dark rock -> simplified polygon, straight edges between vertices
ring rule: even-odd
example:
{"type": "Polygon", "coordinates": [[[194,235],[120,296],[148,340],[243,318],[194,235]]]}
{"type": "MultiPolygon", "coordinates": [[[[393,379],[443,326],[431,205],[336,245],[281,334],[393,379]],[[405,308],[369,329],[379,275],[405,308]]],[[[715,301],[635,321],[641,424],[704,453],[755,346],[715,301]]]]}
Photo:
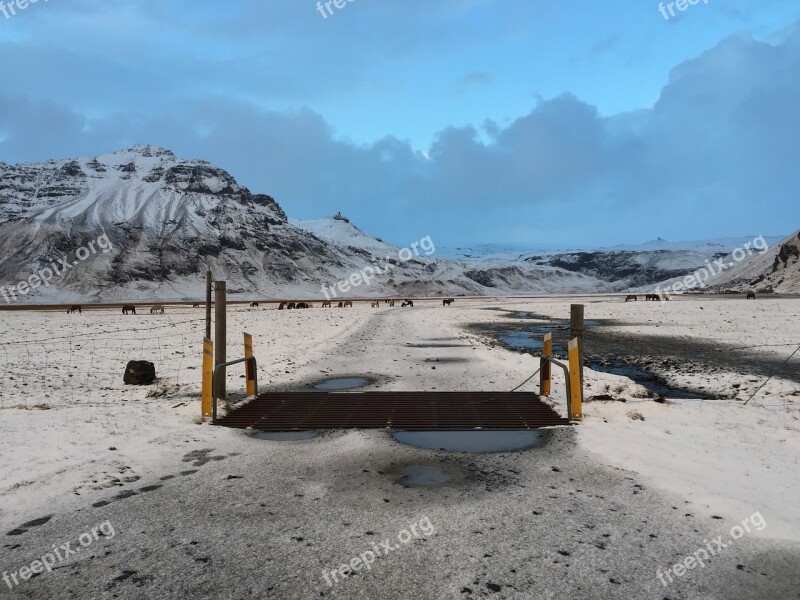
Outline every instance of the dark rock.
{"type": "Polygon", "coordinates": [[[152,384],[156,379],[155,365],[148,361],[131,361],[127,364],[124,376],[124,384],[141,385],[145,385],[152,384]]]}

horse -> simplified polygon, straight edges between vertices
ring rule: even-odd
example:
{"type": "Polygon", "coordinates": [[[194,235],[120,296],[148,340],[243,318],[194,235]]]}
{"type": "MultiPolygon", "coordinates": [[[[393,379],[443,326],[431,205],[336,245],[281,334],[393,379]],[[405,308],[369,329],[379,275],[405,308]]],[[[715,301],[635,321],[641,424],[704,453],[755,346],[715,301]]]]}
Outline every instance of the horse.
{"type": "Polygon", "coordinates": [[[199,308],[200,306],[200,304],[198,303],[194,303],[192,307],[195,308],[199,308]]]}
{"type": "Polygon", "coordinates": [[[332,306],[332,305],[331,301],[323,301],[322,304],[322,308],[331,308],[332,306]]]}
{"type": "Polygon", "coordinates": [[[657,301],[660,299],[659,298],[658,294],[646,294],[645,299],[647,301],[657,301]]]}
{"type": "Polygon", "coordinates": [[[251,302],[250,305],[250,307],[257,307],[259,306],[258,302],[251,302]]]}
{"type": "Polygon", "coordinates": [[[747,299],[756,299],[756,295],[755,292],[751,291],[747,293],[746,298],[747,299]]]}
{"type": "Polygon", "coordinates": [[[639,298],[635,295],[629,295],[625,297],[625,302],[632,301],[637,301],[638,299],[639,298]]]}
{"type": "Polygon", "coordinates": [[[313,304],[308,303],[304,302],[298,302],[295,306],[296,309],[304,309],[313,308],[313,304]]]}
{"type": "Polygon", "coordinates": [[[72,314],[76,312],[80,314],[82,313],[82,307],[79,305],[73,305],[67,310],[67,314],[72,314]]]}
{"type": "Polygon", "coordinates": [[[372,302],[371,303],[371,307],[374,308],[379,308],[380,306],[380,301],[374,301],[372,302]]]}
{"type": "Polygon", "coordinates": [[[395,305],[395,300],[393,299],[391,300],[389,300],[388,303],[390,307],[394,307],[395,305]]]}
{"type": "Polygon", "coordinates": [[[341,300],[340,302],[339,302],[337,307],[339,308],[343,308],[344,304],[341,300]]]}
{"type": "Polygon", "coordinates": [[[296,308],[296,303],[290,301],[286,307],[287,310],[296,308]]]}
{"type": "Polygon", "coordinates": [[[353,302],[351,301],[345,301],[344,304],[344,308],[353,307],[353,302]]]}
{"type": "Polygon", "coordinates": [[[281,302],[279,305],[278,310],[284,310],[286,307],[286,302],[281,302]]]}
{"type": "Polygon", "coordinates": [[[453,298],[449,298],[447,299],[443,299],[443,306],[450,306],[454,301],[454,299],[453,298]]]}
{"type": "Polygon", "coordinates": [[[165,310],[164,306],[160,304],[156,304],[152,306],[150,310],[150,314],[155,314],[157,313],[164,314],[165,310]]]}
{"type": "Polygon", "coordinates": [[[401,305],[401,307],[406,307],[408,306],[413,307],[414,305],[412,300],[405,300],[401,305]]]}
{"type": "Polygon", "coordinates": [[[133,305],[124,305],[122,308],[122,313],[123,315],[132,314],[136,315],[136,307],[133,305]]]}

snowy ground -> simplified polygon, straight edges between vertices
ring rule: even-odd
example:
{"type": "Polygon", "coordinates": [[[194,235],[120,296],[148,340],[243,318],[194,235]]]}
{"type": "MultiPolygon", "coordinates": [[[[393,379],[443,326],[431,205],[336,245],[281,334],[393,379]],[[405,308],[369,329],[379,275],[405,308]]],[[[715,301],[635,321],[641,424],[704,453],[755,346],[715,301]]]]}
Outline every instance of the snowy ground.
{"type": "MultiPolygon", "coordinates": [[[[169,308],[167,315],[127,317],[102,309],[69,316],[60,312],[0,312],[0,535],[0,572],[16,572],[58,546],[109,520],[115,529],[48,571],[11,589],[0,581],[0,597],[41,598],[252,598],[410,598],[800,598],[800,408],[797,378],[775,377],[744,407],[741,400],[652,402],[635,382],[607,373],[586,371],[586,397],[607,392],[628,402],[587,402],[584,421],[578,427],[552,430],[541,446],[523,452],[475,455],[423,450],[398,444],[385,432],[329,432],[305,442],[272,442],[199,423],[199,341],[203,334],[202,309],[169,308]],[[694,568],[664,588],[657,575],[758,511],[766,523],[719,552],[704,568],[694,568]],[[456,475],[452,483],[430,489],[398,486],[397,469],[410,464],[438,465],[456,475]],[[387,538],[400,547],[356,575],[329,586],[323,576],[387,538]],[[122,384],[123,365],[132,358],[154,361],[161,379],[156,386],[133,388],[122,384]],[[423,521],[435,532],[398,545],[397,534],[423,521]]],[[[510,390],[534,372],[538,360],[506,350],[468,328],[476,322],[506,322],[510,310],[566,319],[571,301],[586,303],[586,318],[605,323],[598,332],[630,336],[639,350],[648,336],[668,336],[716,348],[721,360],[744,346],[797,343],[742,350],[768,362],[784,360],[800,343],[800,299],[740,301],[688,297],[669,303],[623,303],[617,297],[458,300],[448,309],[433,301],[418,302],[416,309],[370,309],[367,303],[348,310],[277,311],[272,307],[230,309],[228,357],[240,356],[239,331],[254,334],[261,390],[300,387],[329,376],[364,375],[375,378],[379,389],[510,390]]],[[[731,397],[749,397],[767,377],[743,369],[698,370],[711,351],[684,373],[671,361],[664,376],[731,397]]],[[[563,411],[563,385],[557,374],[552,398],[563,411]]],[[[231,369],[228,389],[242,388],[241,372],[231,369]]],[[[798,375],[799,355],[786,364],[798,375]]],[[[536,390],[536,378],[522,389],[536,390]]]]}

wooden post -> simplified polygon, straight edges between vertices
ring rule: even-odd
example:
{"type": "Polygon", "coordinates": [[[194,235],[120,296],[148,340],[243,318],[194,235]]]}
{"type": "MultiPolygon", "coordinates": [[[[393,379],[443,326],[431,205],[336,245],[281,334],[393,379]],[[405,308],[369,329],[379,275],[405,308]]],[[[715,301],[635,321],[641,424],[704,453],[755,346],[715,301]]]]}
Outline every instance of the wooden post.
{"type": "Polygon", "coordinates": [[[582,398],[584,377],[583,374],[583,351],[585,342],[584,337],[584,304],[571,304],[570,339],[577,338],[578,342],[579,362],[579,378],[581,394],[582,398]]]}
{"type": "MultiPolygon", "coordinates": [[[[254,365],[252,361],[245,361],[246,393],[247,397],[256,395],[256,375],[254,365]]],[[[248,333],[244,332],[244,354],[245,358],[253,356],[253,347],[252,336],[248,333]]]]}
{"type": "MultiPolygon", "coordinates": [[[[226,362],[226,281],[217,281],[215,284],[215,338],[214,342],[215,348],[215,367],[226,362]]],[[[225,401],[226,397],[226,371],[223,367],[215,378],[214,385],[215,395],[217,399],[225,401]]]]}
{"type": "MultiPolygon", "coordinates": [[[[540,371],[540,394],[544,396],[549,396],[551,392],[551,363],[545,359],[541,364],[540,371]]],[[[552,358],[553,354],[552,333],[548,333],[544,335],[542,357],[552,358]]]]}
{"type": "Polygon", "coordinates": [[[207,337],[203,339],[202,385],[202,391],[201,414],[204,418],[212,416],[212,381],[214,365],[213,348],[213,343],[211,339],[207,337]]]}
{"type": "Polygon", "coordinates": [[[212,272],[208,269],[206,276],[206,332],[205,337],[211,340],[211,314],[212,292],[212,281],[213,277],[212,272]]]}
{"type": "Polygon", "coordinates": [[[568,418],[571,420],[582,420],[582,411],[583,391],[580,380],[580,343],[578,338],[572,338],[568,344],[568,354],[570,386],[570,397],[567,398],[568,418]]]}

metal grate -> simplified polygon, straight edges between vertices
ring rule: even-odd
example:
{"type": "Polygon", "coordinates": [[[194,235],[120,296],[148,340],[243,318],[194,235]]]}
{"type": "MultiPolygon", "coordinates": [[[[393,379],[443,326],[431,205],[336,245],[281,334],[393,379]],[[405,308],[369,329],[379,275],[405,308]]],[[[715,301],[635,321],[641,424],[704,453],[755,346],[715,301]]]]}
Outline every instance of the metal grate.
{"type": "Polygon", "coordinates": [[[366,391],[362,392],[286,392],[264,393],[217,421],[218,425],[236,428],[251,428],[263,431],[283,431],[325,429],[368,429],[385,428],[431,430],[458,430],[479,428],[494,429],[526,429],[569,424],[569,419],[562,417],[536,395],[528,392],[503,393],[499,392],[412,392],[366,391]]]}

